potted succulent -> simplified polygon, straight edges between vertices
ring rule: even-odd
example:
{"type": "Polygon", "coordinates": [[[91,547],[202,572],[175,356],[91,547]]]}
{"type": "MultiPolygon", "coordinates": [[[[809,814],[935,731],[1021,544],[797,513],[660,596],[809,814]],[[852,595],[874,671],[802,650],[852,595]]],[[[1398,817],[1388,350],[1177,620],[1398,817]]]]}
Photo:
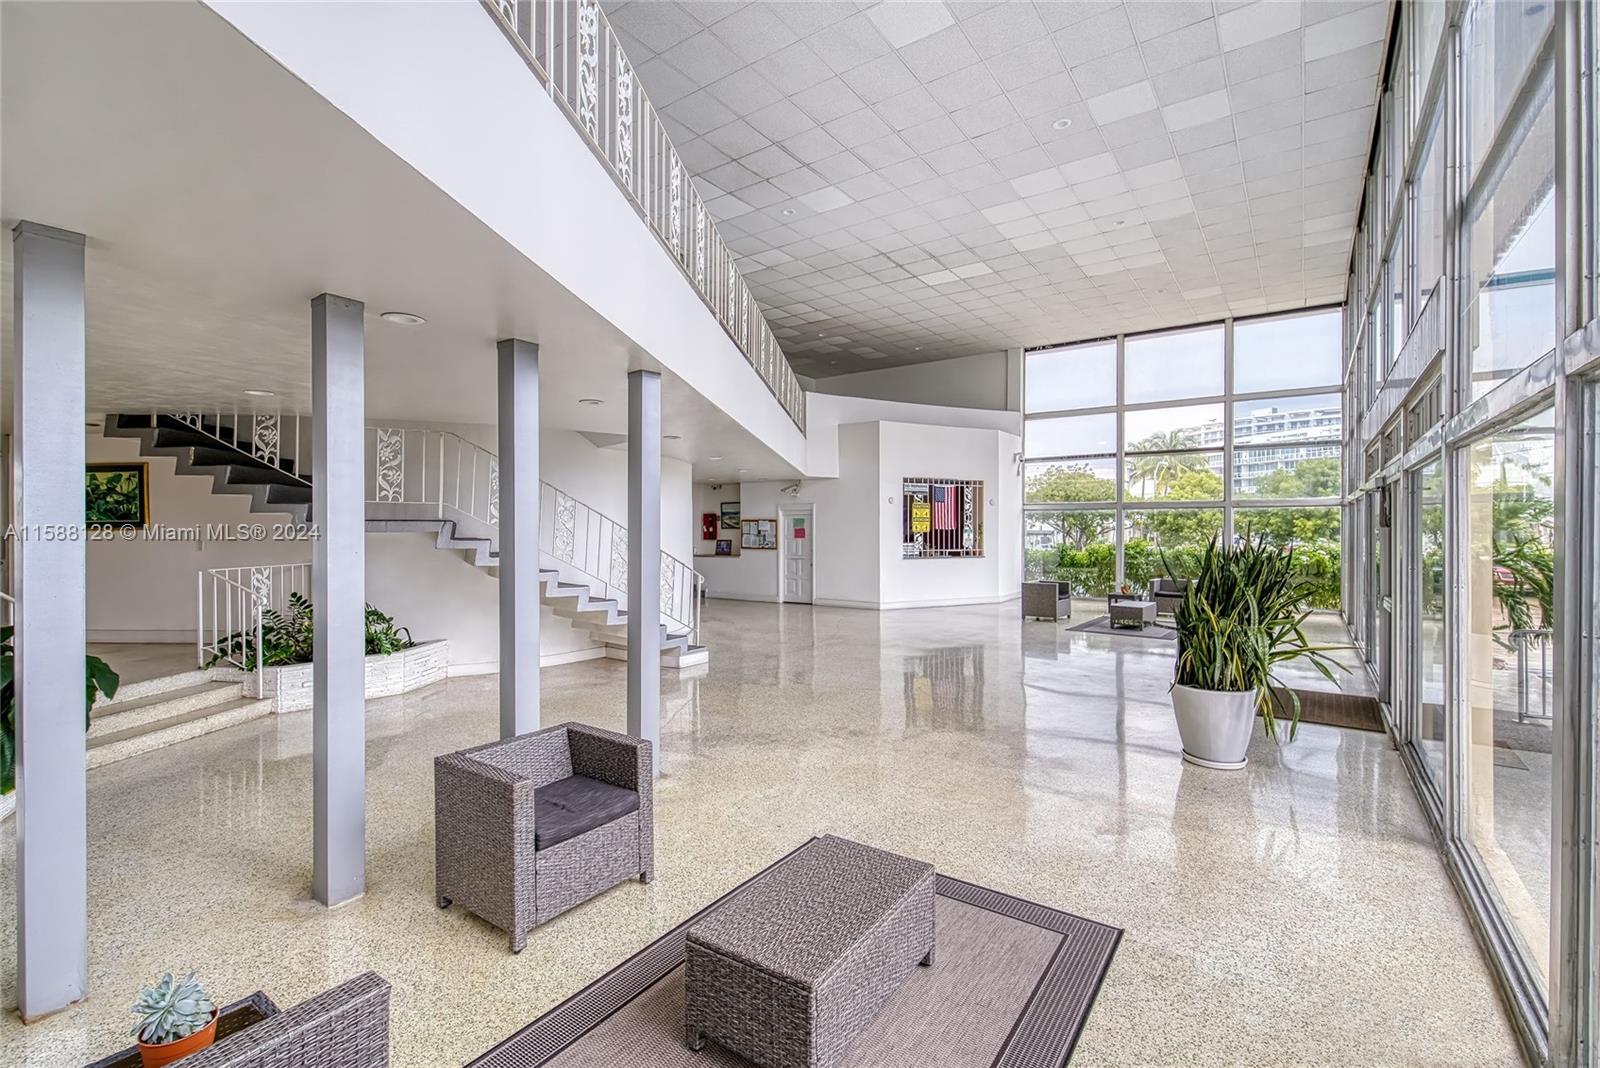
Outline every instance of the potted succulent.
{"type": "Polygon", "coordinates": [[[175,980],[172,973],[167,973],[156,986],[143,988],[129,1011],[140,1019],[131,1032],[137,1037],[143,1068],[159,1068],[212,1045],[215,1039],[218,1011],[191,972],[181,980],[175,980]]]}
{"type": "Polygon", "coordinates": [[[1300,713],[1299,697],[1279,684],[1274,673],[1277,665],[1303,657],[1332,682],[1332,669],[1339,666],[1325,655],[1329,647],[1311,646],[1303,631],[1310,591],[1294,570],[1293,552],[1269,546],[1264,535],[1253,540],[1247,535],[1231,546],[1220,546],[1213,537],[1173,616],[1178,634],[1178,654],[1171,694],[1186,761],[1202,766],[1230,770],[1244,767],[1252,724],[1259,710],[1267,737],[1278,740],[1277,707],[1286,694],[1290,713],[1289,738],[1296,736],[1300,713]]]}

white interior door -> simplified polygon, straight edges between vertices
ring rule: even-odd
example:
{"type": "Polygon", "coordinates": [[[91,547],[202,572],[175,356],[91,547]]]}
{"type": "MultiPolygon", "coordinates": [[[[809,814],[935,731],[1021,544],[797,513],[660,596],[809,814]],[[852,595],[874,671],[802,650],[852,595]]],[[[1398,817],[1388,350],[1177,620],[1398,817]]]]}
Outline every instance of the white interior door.
{"type": "Polygon", "coordinates": [[[787,603],[811,603],[813,599],[813,566],[812,559],[814,535],[813,512],[809,509],[783,509],[779,515],[782,529],[782,565],[783,601],[787,603]]]}

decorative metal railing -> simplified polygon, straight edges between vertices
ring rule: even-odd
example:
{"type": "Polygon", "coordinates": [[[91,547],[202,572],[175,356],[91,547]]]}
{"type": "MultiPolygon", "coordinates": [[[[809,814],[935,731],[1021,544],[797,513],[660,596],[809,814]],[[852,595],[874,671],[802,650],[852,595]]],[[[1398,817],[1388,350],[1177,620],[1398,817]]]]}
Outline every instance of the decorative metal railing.
{"type": "MultiPolygon", "coordinates": [[[[446,430],[368,426],[365,496],[369,517],[409,518],[419,515],[456,521],[461,536],[478,536],[497,541],[499,516],[499,467],[496,455],[446,430]]],[[[540,553],[573,570],[608,597],[624,600],[627,592],[627,527],[558,488],[540,481],[540,553]]],[[[702,577],[688,564],[666,552],[661,553],[661,614],[669,623],[689,631],[692,641],[698,641],[702,577]]]]}
{"type": "Polygon", "coordinates": [[[287,564],[255,565],[202,570],[197,574],[197,662],[199,667],[227,664],[257,674],[257,693],[263,693],[264,657],[257,655],[263,644],[265,615],[267,611],[287,612],[293,595],[309,596],[311,585],[311,566],[308,562],[287,564]]]}
{"type": "Polygon", "coordinates": [[[204,408],[160,409],[152,413],[152,425],[158,425],[161,416],[175,420],[214,439],[220,444],[239,451],[294,476],[309,485],[309,475],[302,465],[302,458],[309,455],[309,449],[302,446],[301,419],[298,413],[287,415],[278,410],[263,411],[258,406],[247,409],[233,408],[204,408]]]}
{"type": "Polygon", "coordinates": [[[806,426],[805,394],[702,201],[597,0],[484,0],[485,6],[512,39],[521,44],[526,62],[591,146],[749,362],[802,432],[806,426]]]}

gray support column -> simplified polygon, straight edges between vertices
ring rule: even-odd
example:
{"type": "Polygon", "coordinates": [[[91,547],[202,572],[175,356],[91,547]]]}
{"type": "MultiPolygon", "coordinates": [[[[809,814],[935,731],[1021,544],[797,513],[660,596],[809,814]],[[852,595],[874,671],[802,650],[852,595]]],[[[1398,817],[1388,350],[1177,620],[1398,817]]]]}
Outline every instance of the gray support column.
{"type": "Polygon", "coordinates": [[[365,463],[363,303],[324,293],[312,300],[313,472],[315,537],[312,582],[314,610],[313,771],[314,897],[326,905],[336,905],[364,894],[365,864],[365,772],[364,611],[365,526],[363,481],[365,463]]]}
{"type": "Polygon", "coordinates": [[[647,371],[632,371],[629,376],[628,481],[628,648],[627,671],[628,692],[627,733],[650,741],[657,751],[653,766],[659,774],[661,641],[660,590],[660,512],[661,504],[660,481],[660,374],[647,371]]]}
{"type": "Polygon", "coordinates": [[[539,546],[540,490],[539,467],[539,346],[523,340],[507,339],[498,343],[498,515],[500,663],[500,737],[507,738],[537,730],[540,724],[540,645],[539,546]]]}
{"type": "Polygon", "coordinates": [[[14,229],[14,516],[18,534],[14,541],[16,748],[16,785],[18,1005],[23,1020],[32,1020],[68,1006],[86,996],[87,888],[86,761],[84,666],[86,636],[84,523],[85,301],[84,236],[24,221],[14,229]]]}

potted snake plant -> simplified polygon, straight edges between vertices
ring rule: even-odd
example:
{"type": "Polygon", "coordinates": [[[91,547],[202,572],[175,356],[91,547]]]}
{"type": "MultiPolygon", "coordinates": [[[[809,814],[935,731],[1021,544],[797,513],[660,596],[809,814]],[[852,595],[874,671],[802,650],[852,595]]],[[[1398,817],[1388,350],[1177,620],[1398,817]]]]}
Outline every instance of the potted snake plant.
{"type": "Polygon", "coordinates": [[[1259,710],[1265,734],[1276,742],[1283,701],[1288,700],[1289,738],[1295,737],[1300,717],[1300,698],[1276,679],[1277,665],[1303,658],[1331,681],[1338,664],[1325,655],[1331,647],[1311,645],[1304,632],[1309,591],[1294,570],[1293,552],[1269,546],[1264,534],[1252,540],[1247,534],[1232,546],[1221,546],[1213,537],[1174,614],[1179,651],[1171,693],[1185,760],[1204,767],[1231,770],[1244,767],[1252,724],[1259,710]]]}
{"type": "Polygon", "coordinates": [[[142,989],[129,1011],[139,1018],[131,1032],[135,1036],[144,1068],[160,1068],[214,1044],[219,1012],[191,972],[181,980],[175,980],[172,973],[166,973],[158,984],[142,989]]]}

